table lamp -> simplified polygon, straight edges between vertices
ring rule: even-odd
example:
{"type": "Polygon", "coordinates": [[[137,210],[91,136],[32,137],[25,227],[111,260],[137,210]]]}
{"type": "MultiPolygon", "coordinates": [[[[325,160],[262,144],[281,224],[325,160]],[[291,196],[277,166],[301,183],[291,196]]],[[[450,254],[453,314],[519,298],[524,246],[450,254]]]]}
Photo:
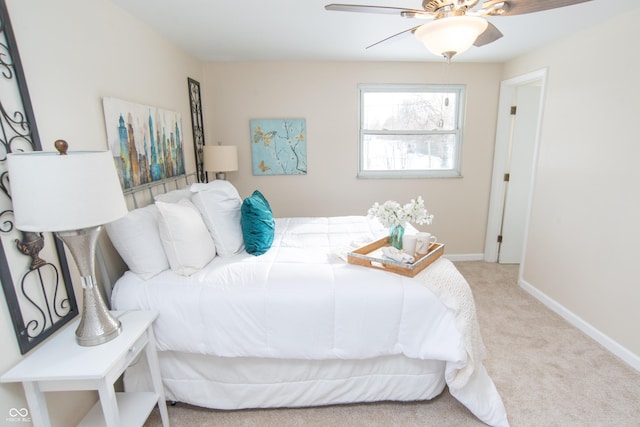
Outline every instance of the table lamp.
{"type": "Polygon", "coordinates": [[[203,146],[203,166],[205,171],[216,172],[216,179],[225,180],[226,176],[225,172],[236,171],[238,170],[237,146],[225,146],[219,145],[215,146],[211,145],[207,146],[203,146]]]}
{"type": "Polygon", "coordinates": [[[60,153],[40,151],[8,154],[7,159],[16,228],[24,231],[41,232],[53,232],[67,246],[79,270],[83,291],[83,308],[79,325],[75,333],[78,344],[82,346],[93,346],[108,342],[121,333],[121,323],[111,315],[104,302],[95,277],[95,256],[97,240],[104,224],[114,221],[128,212],[111,152],[67,152],[67,143],[59,139],[54,144],[60,153]]]}

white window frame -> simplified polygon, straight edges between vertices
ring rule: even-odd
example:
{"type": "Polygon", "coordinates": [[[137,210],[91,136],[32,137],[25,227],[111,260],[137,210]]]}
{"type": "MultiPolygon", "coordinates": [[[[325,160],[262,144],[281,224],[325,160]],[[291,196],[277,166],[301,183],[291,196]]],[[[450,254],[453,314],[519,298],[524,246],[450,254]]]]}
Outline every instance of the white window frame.
{"type": "Polygon", "coordinates": [[[465,85],[441,84],[359,84],[358,88],[359,96],[359,130],[358,153],[358,178],[374,178],[378,179],[393,178],[438,178],[461,177],[462,131],[464,125],[465,85]],[[446,131],[436,130],[391,131],[387,130],[369,130],[363,128],[364,118],[364,94],[368,92],[456,92],[458,100],[457,105],[456,124],[455,129],[446,131]],[[414,134],[425,135],[450,134],[454,135],[456,143],[454,149],[454,164],[452,169],[396,170],[364,170],[363,147],[363,139],[365,135],[416,135],[414,134]]]}

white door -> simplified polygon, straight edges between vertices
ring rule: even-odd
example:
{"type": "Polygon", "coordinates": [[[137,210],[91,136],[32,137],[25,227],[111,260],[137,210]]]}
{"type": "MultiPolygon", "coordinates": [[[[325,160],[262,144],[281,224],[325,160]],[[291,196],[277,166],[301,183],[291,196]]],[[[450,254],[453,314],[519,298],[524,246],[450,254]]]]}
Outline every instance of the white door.
{"type": "Polygon", "coordinates": [[[513,119],[508,161],[506,171],[509,175],[506,187],[500,245],[498,255],[498,263],[521,263],[524,246],[526,221],[533,175],[534,160],[542,91],[538,82],[525,85],[516,88],[515,112],[513,119]]]}
{"type": "Polygon", "coordinates": [[[521,263],[525,256],[527,231],[532,194],[536,160],[542,120],[547,69],[543,69],[505,80],[501,83],[497,122],[492,179],[485,244],[484,260],[488,262],[507,262],[521,263]],[[510,173],[512,181],[510,194],[507,193],[509,183],[504,180],[505,173],[510,173]],[[502,244],[498,242],[502,238],[506,241],[503,256],[500,260],[499,255],[502,244]],[[515,117],[510,114],[511,108],[518,103],[515,117]],[[508,249],[509,245],[517,249],[515,255],[508,249]],[[514,230],[519,230],[519,237],[515,237],[514,230]],[[502,236],[503,230],[506,234],[502,236]]]}

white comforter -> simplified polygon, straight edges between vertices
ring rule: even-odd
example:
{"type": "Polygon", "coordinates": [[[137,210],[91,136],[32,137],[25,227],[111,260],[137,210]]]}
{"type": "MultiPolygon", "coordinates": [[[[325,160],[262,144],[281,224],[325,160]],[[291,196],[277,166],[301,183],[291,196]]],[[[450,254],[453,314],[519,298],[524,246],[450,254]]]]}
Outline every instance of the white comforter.
{"type": "Polygon", "coordinates": [[[129,271],[117,282],[112,297],[113,309],[154,309],[161,313],[154,327],[158,349],[230,357],[253,357],[299,359],[365,359],[386,355],[402,354],[411,358],[443,360],[447,362],[446,378],[451,393],[483,421],[492,425],[508,425],[501,399],[482,365],[483,349],[468,285],[448,260],[440,259],[414,279],[346,263],[339,255],[349,246],[378,238],[386,233],[379,224],[364,217],[333,217],[329,218],[285,218],[276,220],[276,236],[270,252],[258,257],[243,253],[227,258],[217,257],[202,270],[187,278],[166,271],[145,282],[129,271]],[[465,290],[470,301],[458,301],[465,290]]]}

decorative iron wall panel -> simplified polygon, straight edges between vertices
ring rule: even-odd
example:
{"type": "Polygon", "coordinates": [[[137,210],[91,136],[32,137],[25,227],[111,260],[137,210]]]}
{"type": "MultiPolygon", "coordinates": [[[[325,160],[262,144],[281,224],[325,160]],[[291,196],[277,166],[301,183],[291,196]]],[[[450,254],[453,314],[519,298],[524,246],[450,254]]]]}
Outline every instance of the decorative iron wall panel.
{"type": "Polygon", "coordinates": [[[11,26],[7,8],[4,0],[0,0],[0,277],[21,353],[26,353],[78,314],[78,310],[62,243],[50,233],[23,232],[15,228],[11,199],[10,179],[8,175],[6,162],[8,153],[42,150],[37,130],[25,79],[11,26]]]}
{"type": "Polygon", "coordinates": [[[196,173],[198,182],[207,182],[207,175],[204,169],[203,148],[205,144],[204,135],[202,109],[200,83],[188,77],[188,85],[190,104],[192,127],[196,166],[196,173]]]}

